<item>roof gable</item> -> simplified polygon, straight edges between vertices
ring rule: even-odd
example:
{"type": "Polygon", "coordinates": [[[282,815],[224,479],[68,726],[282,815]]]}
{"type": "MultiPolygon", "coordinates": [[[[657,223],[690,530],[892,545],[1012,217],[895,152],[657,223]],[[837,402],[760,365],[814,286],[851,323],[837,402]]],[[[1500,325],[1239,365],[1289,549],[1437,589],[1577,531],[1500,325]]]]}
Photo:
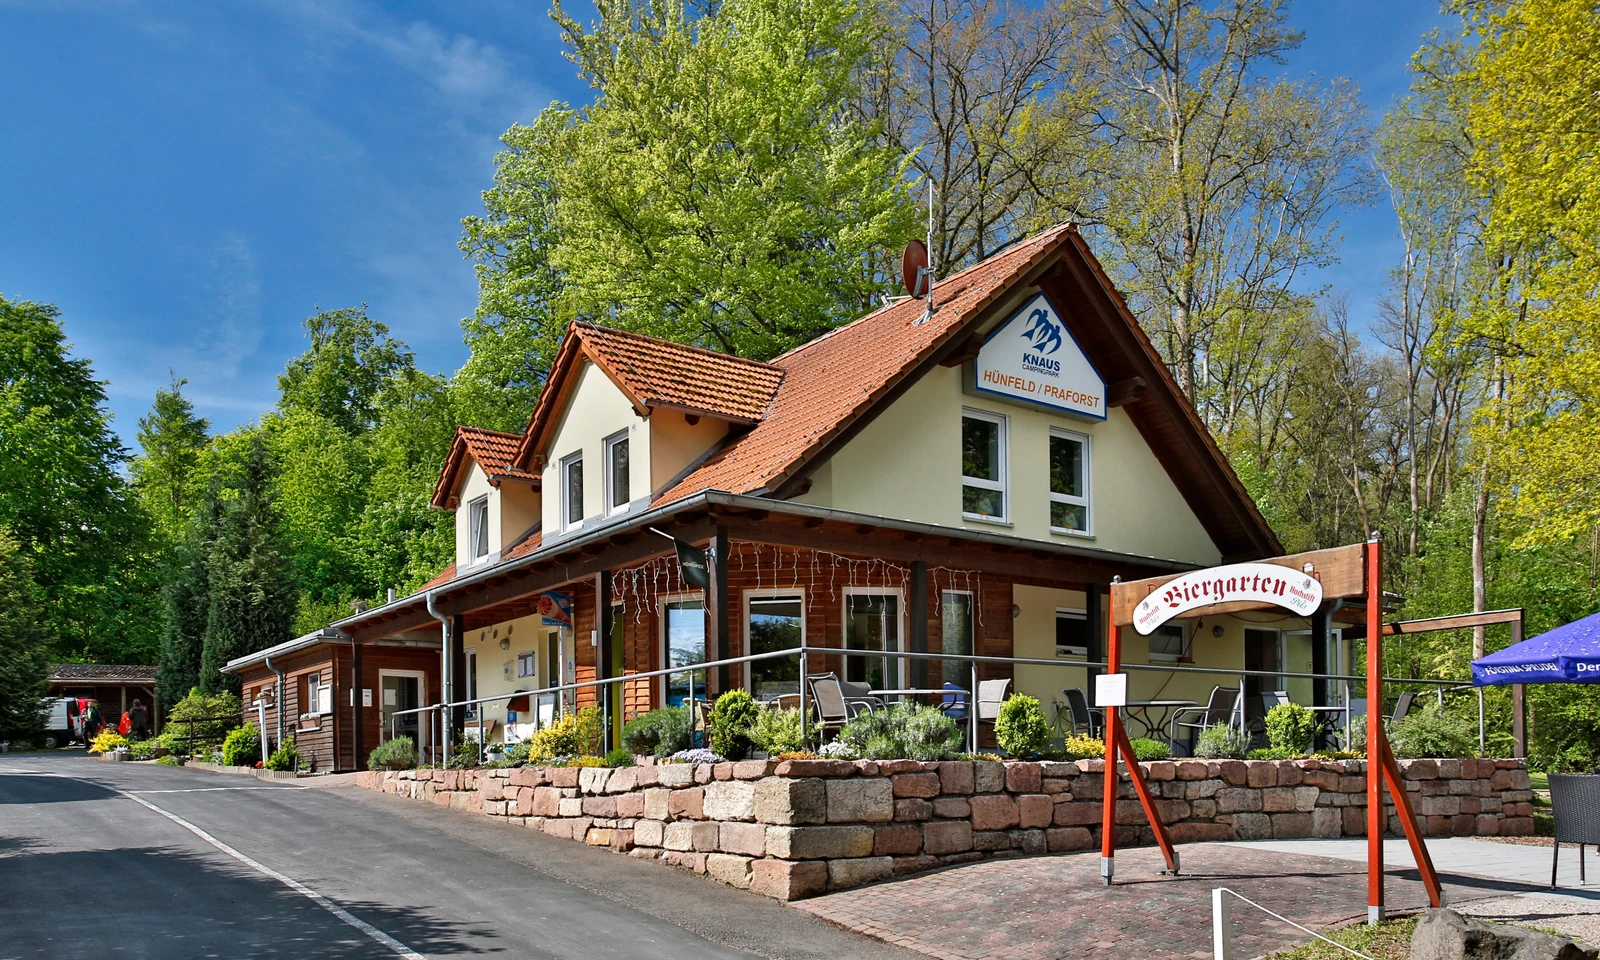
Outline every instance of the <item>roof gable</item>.
{"type": "Polygon", "coordinates": [[[668,409],[743,425],[753,424],[764,418],[785,373],[778,366],[584,322],[574,322],[569,328],[513,462],[530,469],[543,455],[552,429],[571,398],[582,361],[590,361],[617,386],[641,418],[658,409],[668,409]]]}
{"type": "Polygon", "coordinates": [[[660,504],[710,489],[788,498],[801,491],[808,475],[932,367],[972,359],[982,347],[978,332],[1015,290],[1036,286],[1057,306],[1073,340],[1107,384],[1107,403],[1126,406],[1127,412],[1225,558],[1281,554],[1281,546],[1074,225],[1066,223],[1039,234],[935,285],[936,314],[924,323],[925,300],[900,300],[771,361],[785,372],[765,419],[734,438],[657,498],[660,504]]]}
{"type": "Polygon", "coordinates": [[[476,463],[495,487],[508,478],[538,485],[539,477],[513,466],[515,454],[522,441],[521,435],[467,426],[458,426],[451,450],[436,486],[431,502],[432,506],[439,509],[454,509],[457,505],[458,492],[469,462],[476,463]]]}

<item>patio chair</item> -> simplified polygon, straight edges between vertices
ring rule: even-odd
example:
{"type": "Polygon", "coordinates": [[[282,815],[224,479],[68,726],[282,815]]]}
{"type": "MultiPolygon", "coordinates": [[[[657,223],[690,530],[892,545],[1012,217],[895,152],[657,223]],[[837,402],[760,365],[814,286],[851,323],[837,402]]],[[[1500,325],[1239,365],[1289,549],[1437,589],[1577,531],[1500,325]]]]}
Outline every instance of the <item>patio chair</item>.
{"type": "Polygon", "coordinates": [[[942,684],[943,689],[950,692],[943,694],[940,706],[941,712],[952,719],[963,722],[967,719],[967,691],[957,683],[947,681],[942,684]]]}
{"type": "Polygon", "coordinates": [[[1063,690],[1074,735],[1078,733],[1080,725],[1086,729],[1090,737],[1098,736],[1097,732],[1104,725],[1104,713],[1102,709],[1089,707],[1085,692],[1080,688],[1068,688],[1063,690]]]}
{"type": "Polygon", "coordinates": [[[1192,756],[1194,742],[1201,731],[1215,724],[1224,723],[1242,731],[1243,726],[1242,707],[1242,690],[1238,688],[1228,688],[1218,685],[1213,688],[1205,706],[1183,707],[1174,711],[1169,721],[1168,736],[1169,745],[1175,748],[1178,742],[1178,733],[1180,729],[1188,731],[1188,747],[1192,756]]]}
{"type": "Polygon", "coordinates": [[[1246,719],[1246,731],[1252,738],[1253,743],[1258,738],[1264,742],[1266,729],[1265,724],[1266,716],[1274,707],[1292,702],[1286,691],[1270,691],[1259,694],[1259,714],[1246,719]]]}
{"type": "Polygon", "coordinates": [[[800,706],[800,696],[797,692],[793,694],[784,694],[780,695],[768,702],[768,706],[773,709],[781,710],[788,709],[798,709],[800,706]]]}
{"type": "Polygon", "coordinates": [[[1400,723],[1407,715],[1416,697],[1415,691],[1406,691],[1401,693],[1397,699],[1394,709],[1389,719],[1390,726],[1400,723]]]}
{"type": "Polygon", "coordinates": [[[870,710],[882,710],[885,705],[883,700],[870,694],[871,684],[863,682],[854,682],[846,680],[838,680],[847,706],[853,716],[863,709],[870,710]]]}
{"type": "Polygon", "coordinates": [[[1600,775],[1552,774],[1549,779],[1555,833],[1553,854],[1551,888],[1556,888],[1560,843],[1577,843],[1579,852],[1580,884],[1585,883],[1584,844],[1600,844],[1600,775]]]}
{"type": "Polygon", "coordinates": [[[1000,678],[1002,679],[981,680],[978,685],[977,708],[977,717],[980,724],[986,722],[992,723],[997,720],[1001,705],[1007,697],[1012,678],[1000,678]]]}
{"type": "Polygon", "coordinates": [[[825,737],[830,732],[836,732],[855,715],[851,710],[844,697],[840,681],[832,673],[809,678],[814,708],[825,737]]]}

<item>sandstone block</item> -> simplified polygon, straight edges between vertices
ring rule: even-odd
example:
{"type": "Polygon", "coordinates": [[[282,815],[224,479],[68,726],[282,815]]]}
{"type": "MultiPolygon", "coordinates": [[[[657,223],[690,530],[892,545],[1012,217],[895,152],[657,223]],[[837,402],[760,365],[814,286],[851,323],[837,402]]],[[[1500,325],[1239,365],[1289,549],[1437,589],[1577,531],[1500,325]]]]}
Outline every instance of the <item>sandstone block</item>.
{"type": "Polygon", "coordinates": [[[1207,765],[1204,761],[1188,760],[1181,760],[1176,762],[1175,772],[1177,780],[1190,781],[1196,781],[1206,779],[1207,775],[1207,765]]]}
{"type": "Polygon", "coordinates": [[[717,849],[719,830],[718,824],[709,822],[684,822],[667,823],[663,845],[667,849],[673,851],[713,851],[717,849]]]}
{"type": "Polygon", "coordinates": [[[938,773],[941,784],[941,793],[948,795],[961,795],[974,793],[975,777],[972,763],[967,761],[947,761],[939,764],[938,773]]]}
{"type": "Polygon", "coordinates": [[[825,781],[818,779],[767,778],[756,782],[753,798],[753,811],[755,819],[763,823],[785,825],[823,823],[827,816],[827,804],[825,781]]]}
{"type": "Polygon", "coordinates": [[[975,793],[992,793],[1002,791],[1005,787],[1005,764],[992,761],[981,761],[973,761],[974,779],[974,785],[973,789],[975,793]]]}
{"type": "Polygon", "coordinates": [[[1276,787],[1277,782],[1277,768],[1274,762],[1248,762],[1247,777],[1247,783],[1249,787],[1262,788],[1276,787]]]}
{"type": "Polygon", "coordinates": [[[933,804],[926,800],[918,798],[907,798],[895,800],[895,821],[922,821],[930,819],[934,814],[933,804]]]}
{"type": "Polygon", "coordinates": [[[1439,769],[1436,761],[1432,759],[1415,759],[1401,763],[1401,777],[1405,780],[1430,780],[1439,778],[1439,769]]]}
{"type": "Polygon", "coordinates": [[[1032,793],[1040,793],[1042,786],[1042,768],[1038,762],[1013,762],[1005,765],[1006,781],[1005,789],[1013,794],[1032,793]]]}
{"type": "Polygon", "coordinates": [[[486,802],[496,802],[504,799],[504,782],[494,778],[488,778],[480,785],[481,798],[486,802]]]}
{"type": "Polygon", "coordinates": [[[674,763],[661,765],[656,768],[657,780],[662,787],[681,788],[692,786],[695,781],[694,765],[674,763]]]}
{"type": "Polygon", "coordinates": [[[1343,818],[1338,808],[1332,807],[1317,807],[1311,812],[1312,821],[1311,836],[1320,839],[1339,838],[1343,832],[1343,818]]]}
{"type": "Polygon", "coordinates": [[[918,826],[907,824],[898,824],[876,828],[873,852],[874,856],[900,856],[920,854],[922,847],[922,831],[918,826]]]}
{"type": "MultiPolygon", "coordinates": [[[[1262,791],[1236,787],[1226,787],[1219,791],[1216,798],[1218,812],[1229,813],[1263,810],[1262,791]]],[[[1290,797],[1290,805],[1292,808],[1292,791],[1290,797]]]]}
{"type": "Polygon", "coordinates": [[[713,853],[706,856],[705,871],[708,876],[739,889],[748,889],[751,885],[751,868],[752,858],[724,853],[713,853]]]}
{"type": "Polygon", "coordinates": [[[1278,839],[1298,839],[1311,837],[1313,833],[1313,815],[1309,812],[1287,812],[1272,815],[1273,838],[1278,839]]]}
{"type": "Polygon", "coordinates": [[[801,899],[823,893],[827,890],[828,876],[827,864],[817,861],[788,861],[773,859],[764,859],[751,862],[751,892],[783,901],[801,899]]]}
{"type": "Polygon", "coordinates": [[[924,772],[896,774],[891,778],[893,794],[896,798],[934,798],[940,793],[940,779],[937,773],[924,772]]]}
{"type": "Polygon", "coordinates": [[[943,855],[961,853],[972,849],[972,827],[970,822],[965,820],[950,820],[948,821],[931,821],[923,826],[924,838],[923,845],[926,852],[933,855],[943,855]]]}
{"type": "Polygon", "coordinates": [[[635,822],[634,829],[634,841],[637,846],[661,847],[664,843],[666,823],[656,820],[640,820],[635,822]]]}
{"type": "Polygon", "coordinates": [[[818,759],[819,760],[789,760],[779,762],[774,772],[777,776],[790,777],[849,777],[857,772],[856,766],[851,761],[818,759]]]}
{"type": "Polygon", "coordinates": [[[1236,813],[1234,817],[1234,832],[1238,840],[1258,840],[1269,839],[1273,836],[1271,819],[1268,815],[1260,813],[1236,813]]]}
{"type": "Polygon", "coordinates": [[[1258,809],[1267,812],[1286,812],[1295,810],[1295,797],[1293,788],[1269,787],[1261,791],[1260,805],[1258,809]]]}
{"type": "Polygon", "coordinates": [[[1169,836],[1174,843],[1183,843],[1235,840],[1233,827],[1228,823],[1184,822],[1168,825],[1169,836]]]}
{"type": "Polygon", "coordinates": [[[1058,827],[1097,825],[1102,821],[1101,804],[1094,802],[1064,802],[1054,804],[1053,824],[1058,827]]]}
{"type": "Polygon", "coordinates": [[[1052,824],[1055,804],[1050,796],[1043,794],[1027,794],[1017,798],[1019,826],[1025,829],[1046,828],[1052,824]]]}
{"type": "Polygon", "coordinates": [[[1316,808],[1321,791],[1317,787],[1299,786],[1293,788],[1294,800],[1294,810],[1298,812],[1309,812],[1316,808]]]}
{"type": "Polygon", "coordinates": [[[691,787],[672,791],[669,797],[669,813],[673,819],[704,819],[704,799],[705,789],[701,787],[691,787]]]}
{"type": "Polygon", "coordinates": [[[889,857],[867,857],[855,859],[835,860],[828,863],[828,886],[829,890],[844,889],[875,881],[890,878],[893,874],[893,860],[889,857]]]}
{"type": "Polygon", "coordinates": [[[698,874],[704,874],[707,857],[706,853],[687,851],[675,851],[669,850],[663,852],[661,859],[670,865],[698,874]]]}
{"type": "Polygon", "coordinates": [[[1216,761],[1217,769],[1216,777],[1222,779],[1226,784],[1236,786],[1244,786],[1248,784],[1250,765],[1244,761],[1232,760],[1216,761]]]}
{"type": "Polygon", "coordinates": [[[932,806],[933,815],[938,818],[957,819],[963,819],[971,816],[971,805],[969,800],[963,797],[942,797],[933,801],[932,806]]]}
{"type": "Polygon", "coordinates": [[[1015,847],[1016,843],[1011,831],[998,830],[994,831],[973,831],[973,849],[988,852],[994,852],[1011,850],[1015,847]]]}
{"type": "Polygon", "coordinates": [[[831,826],[774,826],[767,830],[767,852],[772,856],[792,860],[857,858],[871,855],[875,838],[875,829],[865,825],[831,826]]]}
{"type": "Polygon", "coordinates": [[[1093,837],[1088,829],[1081,827],[1065,827],[1046,830],[1047,850],[1051,853],[1090,849],[1094,844],[1093,837]]]}
{"type": "Polygon", "coordinates": [[[829,779],[826,783],[826,819],[832,823],[888,822],[894,818],[894,800],[891,780],[884,778],[829,779]]]}
{"type": "Polygon", "coordinates": [[[1004,830],[1018,825],[1019,813],[1016,801],[1009,796],[1002,794],[987,795],[981,794],[972,797],[970,804],[972,812],[971,818],[974,831],[985,831],[1004,830]]]}
{"type": "Polygon", "coordinates": [[[1217,815],[1216,802],[1211,799],[1196,799],[1189,802],[1191,810],[1191,816],[1197,819],[1207,820],[1213,818],[1217,815]]]}
{"type": "Polygon", "coordinates": [[[614,796],[618,818],[635,819],[644,816],[645,799],[643,793],[629,793],[614,796]]]}
{"type": "Polygon", "coordinates": [[[1185,785],[1184,796],[1189,799],[1204,798],[1213,798],[1223,789],[1224,783],[1219,779],[1189,780],[1185,785]]]}
{"type": "Polygon", "coordinates": [[[734,779],[743,780],[753,780],[772,775],[776,771],[777,762],[768,760],[750,760],[733,763],[732,774],[734,779]]]}
{"type": "Polygon", "coordinates": [[[562,798],[559,802],[557,815],[561,817],[576,817],[581,816],[583,812],[582,807],[584,801],[580,798],[562,798]]]}
{"type": "Polygon", "coordinates": [[[765,854],[766,842],[766,827],[760,824],[737,822],[722,822],[719,828],[718,848],[725,853],[754,857],[760,857],[765,854]]]}
{"type": "Polygon", "coordinates": [[[584,815],[602,818],[615,818],[617,814],[617,798],[612,796],[588,796],[581,800],[582,811],[584,815]]]}
{"type": "Polygon", "coordinates": [[[548,768],[551,785],[560,788],[576,788],[579,784],[579,773],[582,768],[562,767],[548,768]]]}
{"type": "Polygon", "coordinates": [[[894,857],[894,876],[903,876],[935,868],[940,865],[940,859],[929,855],[921,855],[894,857]]]}
{"type": "Polygon", "coordinates": [[[650,819],[666,820],[671,817],[670,797],[672,790],[661,787],[652,787],[644,790],[642,794],[644,803],[644,809],[643,816],[650,819]]]}
{"type": "Polygon", "coordinates": [[[704,787],[703,812],[707,818],[717,820],[751,820],[754,816],[754,801],[755,783],[750,780],[717,780],[704,787]]]}

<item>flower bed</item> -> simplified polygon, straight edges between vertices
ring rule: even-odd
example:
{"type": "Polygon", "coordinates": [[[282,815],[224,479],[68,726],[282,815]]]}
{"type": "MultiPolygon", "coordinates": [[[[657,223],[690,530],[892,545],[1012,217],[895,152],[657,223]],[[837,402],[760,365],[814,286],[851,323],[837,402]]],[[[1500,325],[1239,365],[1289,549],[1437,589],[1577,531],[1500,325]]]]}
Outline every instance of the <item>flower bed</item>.
{"type": "MultiPolygon", "coordinates": [[[[796,899],[940,866],[990,857],[1093,849],[1099,842],[1104,761],[1051,762],[790,760],[600,768],[526,767],[505,769],[369,771],[357,777],[368,788],[517,822],[548,834],[663,862],[780,900],[796,899]]],[[[1180,760],[1141,763],[1174,842],[1357,836],[1365,834],[1365,761],[1288,761],[1180,760]]],[[[1412,804],[1429,835],[1531,835],[1533,794],[1522,760],[1400,760],[1412,804]]],[[[1129,782],[1123,781],[1117,803],[1118,845],[1151,844],[1154,838],[1129,782]]],[[[1389,831],[1401,830],[1390,806],[1389,831]]]]}

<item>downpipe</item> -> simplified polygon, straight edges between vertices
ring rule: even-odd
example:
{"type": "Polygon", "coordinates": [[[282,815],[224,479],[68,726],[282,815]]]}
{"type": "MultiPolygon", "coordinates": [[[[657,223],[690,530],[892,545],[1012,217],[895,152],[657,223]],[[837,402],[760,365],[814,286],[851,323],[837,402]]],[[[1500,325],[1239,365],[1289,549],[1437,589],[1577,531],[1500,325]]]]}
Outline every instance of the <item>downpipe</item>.
{"type": "Polygon", "coordinates": [[[436,757],[442,757],[443,744],[448,740],[448,730],[449,720],[448,711],[449,693],[453,692],[454,687],[453,666],[449,642],[450,636],[449,618],[438,611],[435,605],[437,594],[436,590],[431,590],[425,595],[427,612],[441,624],[441,656],[440,691],[439,730],[438,739],[433,746],[436,757]]]}
{"type": "Polygon", "coordinates": [[[282,746],[284,733],[283,710],[283,687],[285,674],[274,665],[269,654],[265,659],[265,665],[276,675],[275,688],[276,737],[278,746],[282,746]]]}

